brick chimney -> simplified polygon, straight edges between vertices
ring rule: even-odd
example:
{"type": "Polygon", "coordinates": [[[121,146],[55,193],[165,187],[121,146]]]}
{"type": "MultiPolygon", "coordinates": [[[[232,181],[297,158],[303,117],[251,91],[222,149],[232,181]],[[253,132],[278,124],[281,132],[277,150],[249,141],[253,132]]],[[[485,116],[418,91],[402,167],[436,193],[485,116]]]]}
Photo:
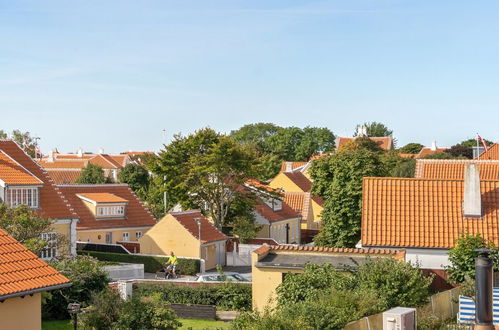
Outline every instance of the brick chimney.
{"type": "Polygon", "coordinates": [[[478,165],[474,163],[466,164],[464,176],[464,191],[463,214],[466,217],[481,217],[482,215],[481,190],[480,192],[480,178],[479,174],[478,165]]]}

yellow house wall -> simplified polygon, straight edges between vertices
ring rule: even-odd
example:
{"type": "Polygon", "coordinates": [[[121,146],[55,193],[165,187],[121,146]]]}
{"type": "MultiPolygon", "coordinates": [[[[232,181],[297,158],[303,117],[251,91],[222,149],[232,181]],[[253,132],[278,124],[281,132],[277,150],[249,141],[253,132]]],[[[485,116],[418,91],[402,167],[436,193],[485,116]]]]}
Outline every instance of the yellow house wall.
{"type": "Polygon", "coordinates": [[[0,303],[0,327],[3,329],[36,330],[41,329],[41,293],[37,293],[32,296],[27,295],[23,298],[19,297],[7,299],[2,303],[0,303]]]}
{"type": "Polygon", "coordinates": [[[199,241],[190,234],[173,216],[168,214],[154,226],[139,240],[141,247],[141,253],[146,254],[153,254],[166,255],[173,251],[180,257],[185,257],[200,258],[199,241]]]}
{"type": "Polygon", "coordinates": [[[82,199],[81,200],[87,208],[91,211],[94,216],[96,215],[96,206],[92,203],[82,199]]]}
{"type": "Polygon", "coordinates": [[[270,187],[276,189],[283,189],[284,191],[291,192],[304,192],[304,191],[289,179],[285,174],[281,172],[273,179],[272,180],[269,184],[270,187]]]}
{"type": "Polygon", "coordinates": [[[321,214],[324,208],[316,202],[313,200],[311,200],[311,208],[313,213],[313,217],[315,222],[318,222],[322,220],[322,214],[321,214]]]}
{"type": "Polygon", "coordinates": [[[52,227],[53,231],[59,234],[64,236],[66,240],[64,245],[61,244],[61,245],[57,247],[57,253],[60,255],[64,255],[70,253],[71,239],[71,225],[72,224],[69,223],[65,224],[52,224],[52,227]]]}
{"type": "Polygon", "coordinates": [[[112,232],[112,242],[114,245],[118,241],[123,241],[123,232],[129,232],[129,241],[132,242],[137,241],[136,237],[136,233],[140,231],[144,235],[152,227],[148,226],[146,227],[142,227],[123,229],[104,229],[92,231],[77,231],[77,240],[87,242],[90,238],[90,242],[95,243],[106,243],[106,232],[112,232]]]}

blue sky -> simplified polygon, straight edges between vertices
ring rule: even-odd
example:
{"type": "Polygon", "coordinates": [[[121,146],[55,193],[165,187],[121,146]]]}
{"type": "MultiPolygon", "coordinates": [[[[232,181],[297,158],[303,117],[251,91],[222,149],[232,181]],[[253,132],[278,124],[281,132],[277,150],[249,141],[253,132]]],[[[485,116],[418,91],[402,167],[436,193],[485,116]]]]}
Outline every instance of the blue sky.
{"type": "Polygon", "coordinates": [[[110,1],[21,1],[0,0],[0,128],[28,130],[40,137],[43,152],[57,146],[60,151],[74,151],[78,147],[95,151],[102,146],[107,153],[128,150],[158,150],[164,140],[163,129],[167,129],[168,139],[176,132],[188,133],[207,125],[224,133],[252,122],[271,122],[286,126],[326,126],[339,135],[351,135],[356,124],[365,121],[382,121],[392,129],[400,145],[413,141],[429,145],[433,139],[440,145],[450,145],[479,133],[488,139],[499,140],[497,125],[499,105],[499,26],[497,1],[422,0],[266,1],[188,1],[110,1]]]}

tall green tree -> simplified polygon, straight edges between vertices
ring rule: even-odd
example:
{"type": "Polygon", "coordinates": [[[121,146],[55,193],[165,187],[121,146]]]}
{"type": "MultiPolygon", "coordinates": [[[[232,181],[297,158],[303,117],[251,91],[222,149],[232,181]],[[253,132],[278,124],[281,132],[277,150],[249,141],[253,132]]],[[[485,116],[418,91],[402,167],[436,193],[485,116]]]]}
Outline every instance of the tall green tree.
{"type": "Polygon", "coordinates": [[[402,153],[413,154],[418,154],[424,147],[425,146],[419,143],[409,143],[404,146],[398,149],[398,152],[402,153]]]}
{"type": "Polygon", "coordinates": [[[65,252],[64,247],[66,245],[67,241],[64,236],[57,234],[49,241],[42,238],[42,233],[54,232],[51,220],[41,217],[24,205],[20,205],[10,209],[6,204],[2,203],[0,205],[0,228],[3,229],[27,248],[34,253],[38,255],[45,249],[55,246],[59,247],[59,253],[63,254],[65,252]]]}
{"type": "Polygon", "coordinates": [[[271,123],[257,123],[255,124],[251,124],[245,125],[240,128],[236,130],[231,131],[230,136],[237,142],[241,144],[252,144],[256,146],[262,152],[268,152],[267,147],[267,139],[276,134],[283,128],[271,123]]]}
{"type": "Polygon", "coordinates": [[[256,154],[252,153],[229,137],[220,134],[209,128],[205,128],[187,136],[176,135],[173,141],[160,152],[158,160],[151,168],[153,172],[159,180],[163,179],[168,196],[173,203],[179,203],[185,208],[199,208],[212,218],[216,226],[220,227],[229,222],[228,216],[231,206],[235,200],[246,198],[246,194],[240,192],[240,188],[243,183],[254,175],[256,154]]]}
{"type": "Polygon", "coordinates": [[[379,137],[392,136],[393,132],[392,130],[391,130],[386,126],[382,123],[373,121],[375,122],[365,122],[364,124],[360,124],[356,126],[356,129],[354,135],[355,136],[357,135],[358,131],[361,126],[365,126],[367,131],[367,135],[370,137],[379,137]]]}
{"type": "Polygon", "coordinates": [[[323,160],[320,167],[312,166],[311,171],[314,192],[323,192],[323,196],[326,200],[322,214],[323,227],[321,231],[315,238],[314,242],[320,246],[345,247],[354,247],[360,237],[361,206],[362,200],[362,178],[369,176],[381,176],[386,175],[386,170],[380,158],[380,153],[362,147],[345,149],[323,160]]]}
{"type": "Polygon", "coordinates": [[[86,167],[82,170],[80,176],[76,182],[79,184],[99,184],[106,183],[107,180],[105,176],[103,168],[97,165],[92,164],[88,163],[86,167]]]}
{"type": "MultiPolygon", "coordinates": [[[[471,138],[460,142],[459,145],[467,147],[476,147],[477,143],[477,139],[475,138],[471,138]]],[[[489,148],[491,146],[495,143],[493,141],[486,139],[484,139],[484,140],[489,148]]],[[[479,146],[481,147],[482,146],[481,142],[479,142],[479,146]]]]}
{"type": "Polygon", "coordinates": [[[150,179],[149,174],[147,170],[144,166],[138,164],[130,163],[125,166],[118,174],[118,179],[120,182],[128,184],[131,189],[143,200],[145,200],[147,196],[148,186],[149,188],[150,179]]]}

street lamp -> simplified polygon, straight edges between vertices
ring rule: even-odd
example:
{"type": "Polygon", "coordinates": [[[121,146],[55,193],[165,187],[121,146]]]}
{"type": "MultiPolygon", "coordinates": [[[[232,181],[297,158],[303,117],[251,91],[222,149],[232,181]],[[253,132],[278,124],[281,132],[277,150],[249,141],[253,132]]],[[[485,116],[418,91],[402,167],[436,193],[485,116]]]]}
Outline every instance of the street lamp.
{"type": "Polygon", "coordinates": [[[69,303],[67,307],[67,309],[70,315],[72,315],[73,319],[74,330],[77,330],[77,325],[78,319],[77,321],[77,316],[80,311],[80,309],[81,305],[78,303],[69,303]]]}
{"type": "Polygon", "coordinates": [[[199,247],[199,253],[200,261],[201,263],[202,255],[202,249],[201,232],[201,218],[194,218],[194,220],[198,225],[198,229],[199,247]]]}

